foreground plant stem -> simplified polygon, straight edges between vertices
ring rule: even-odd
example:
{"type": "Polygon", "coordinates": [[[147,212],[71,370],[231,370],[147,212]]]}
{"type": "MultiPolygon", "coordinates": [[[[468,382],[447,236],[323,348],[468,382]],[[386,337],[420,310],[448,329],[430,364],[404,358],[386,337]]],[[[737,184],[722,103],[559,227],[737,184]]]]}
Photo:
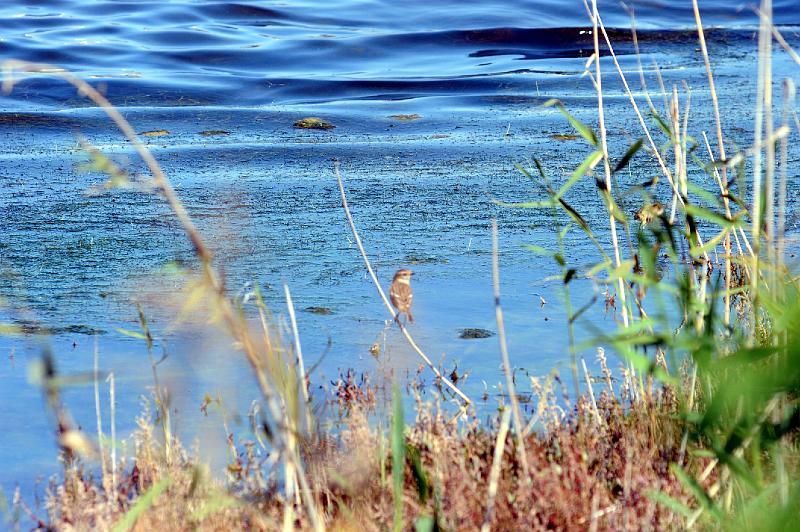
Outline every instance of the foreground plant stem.
{"type": "Polygon", "coordinates": [[[445,383],[450,389],[460,397],[466,406],[470,405],[473,402],[457,387],[438,370],[427,355],[418,346],[406,328],[399,319],[396,319],[396,314],[379,281],[370,263],[362,243],[349,208],[340,171],[338,160],[334,160],[334,169],[338,184],[343,208],[356,244],[360,252],[366,268],[380,296],[390,315],[395,321],[409,344],[420,357],[433,372],[440,381],[445,383]]]}
{"type": "MultiPolygon", "coordinates": [[[[718,98],[712,70],[709,57],[701,18],[697,0],[692,0],[693,8],[698,34],[699,43],[704,60],[715,119],[716,131],[719,154],[719,160],[723,161],[727,158],[724,144],[718,98]]],[[[725,288],[724,323],[727,327],[730,323],[731,283],[732,268],[731,263],[731,238],[729,232],[725,238],[724,248],[726,253],[725,260],[725,288]]],[[[729,196],[727,190],[727,168],[723,166],[722,171],[722,177],[720,182],[726,185],[721,185],[723,201],[726,212],[727,219],[731,221],[731,215],[729,203],[729,196]]]]}
{"type": "Polygon", "coordinates": [[[500,298],[499,250],[497,221],[493,218],[492,223],[492,271],[496,318],[498,329],[498,335],[507,388],[511,404],[517,443],[517,453],[522,464],[525,477],[529,477],[529,469],[523,435],[524,427],[522,423],[519,405],[519,400],[516,394],[512,367],[510,361],[506,339],[505,328],[500,298]]]}

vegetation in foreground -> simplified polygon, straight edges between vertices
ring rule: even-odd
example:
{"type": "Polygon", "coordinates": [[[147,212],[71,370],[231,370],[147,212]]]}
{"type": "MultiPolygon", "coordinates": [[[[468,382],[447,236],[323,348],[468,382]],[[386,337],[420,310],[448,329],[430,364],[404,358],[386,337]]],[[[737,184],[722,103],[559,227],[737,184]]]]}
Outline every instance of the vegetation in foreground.
{"type": "MultiPolygon", "coordinates": [[[[543,428],[525,436],[526,467],[514,447],[506,426],[482,427],[476,420],[453,422],[435,405],[418,402],[415,423],[390,429],[388,437],[366,418],[373,405],[370,391],[354,383],[340,385],[343,429],[311,439],[303,452],[312,491],[330,529],[385,530],[394,527],[396,504],[401,504],[400,529],[451,530],[479,529],[485,522],[497,530],[533,530],[579,528],[630,529],[679,528],[684,518],[652,496],[661,492],[687,505],[692,500],[689,491],[669,473],[671,463],[684,462],[686,469],[699,475],[712,459],[680,453],[684,424],[677,419],[680,404],[672,393],[663,388],[646,401],[631,402],[605,388],[594,406],[585,398],[567,415],[558,404],[554,380],[539,388],[537,415],[543,428]],[[490,516],[486,514],[491,478],[495,494],[490,516]],[[503,434],[499,460],[495,460],[498,434],[503,434]],[[498,471],[491,472],[494,461],[500,464],[498,471]],[[393,458],[401,455],[400,470],[393,458]]],[[[122,464],[116,490],[79,467],[68,468],[66,479],[49,487],[46,512],[35,518],[57,529],[109,529],[136,521],[136,530],[160,530],[180,522],[185,529],[277,529],[283,526],[288,505],[292,529],[313,527],[302,506],[284,496],[278,476],[262,463],[269,449],[256,440],[236,442],[227,472],[228,483],[213,479],[209,472],[173,441],[172,459],[167,459],[163,441],[157,435],[159,429],[145,416],[135,437],[136,455],[122,464]]],[[[704,481],[706,488],[718,480],[716,472],[704,481]]]]}
{"type": "MultiPolygon", "coordinates": [[[[97,169],[110,177],[102,190],[125,187],[156,192],[169,203],[195,249],[197,268],[187,272],[187,297],[182,314],[203,314],[234,340],[257,377],[263,413],[253,416],[252,441],[231,441],[228,482],[216,481],[204,465],[195,462],[172,435],[167,396],[153,364],[156,421],[143,417],[132,460],[117,460],[113,433],[107,445],[98,416],[98,446],[71,422],[49,355],[43,356],[42,385],[55,416],[65,467],[63,481],[52,484],[43,515],[15,496],[13,512],[26,513],[39,527],[62,529],[244,528],[373,529],[674,529],[678,528],[781,529],[800,514],[800,401],[800,284],[785,261],[788,148],[793,126],[800,129],[793,106],[794,84],[785,81],[780,125],[773,118],[772,41],[790,49],[770,21],[769,2],[764,1],[759,42],[759,83],[754,146],[729,156],[696,1],[694,5],[716,120],[717,147],[688,133],[689,94],[663,90],[665,106],[660,112],[648,95],[647,119],[628,90],[644,136],[612,164],[606,141],[599,39],[616,64],[611,43],[593,4],[595,53],[586,66],[598,96],[597,131],[576,119],[559,101],[547,102],[565,115],[590,151],[566,182],[557,188],[537,160],[534,169],[519,168],[540,190],[539,198],[507,207],[546,209],[554,218],[556,249],[531,248],[560,265],[570,333],[587,306],[573,307],[571,293],[576,282],[588,282],[620,318],[617,331],[599,333],[592,344],[610,347],[627,362],[616,390],[607,370],[604,386],[592,386],[584,366],[582,380],[577,354],[589,347],[569,342],[575,405],[555,397],[553,382],[530,384],[540,403],[534,418],[523,420],[505,345],[496,252],[495,282],[499,339],[507,378],[508,407],[503,407],[496,426],[482,426],[469,417],[470,399],[429,360],[400,322],[402,333],[435,375],[442,395],[462,406],[453,420],[436,405],[417,404],[416,422],[407,428],[396,391],[391,412],[370,425],[365,419],[372,402],[372,390],[348,381],[339,388],[342,407],[341,430],[323,430],[310,411],[300,343],[284,342],[257,292],[254,301],[259,327],[253,328],[241,303],[230,299],[212,255],[162,171],[122,116],[86,83],[52,67],[9,61],[5,71],[46,73],[66,79],[108,113],[151,169],[152,181],[134,181],[106,157],[87,146],[97,169]],[[570,188],[591,175],[608,215],[610,250],[570,201],[570,188]],[[616,177],[641,151],[658,162],[660,178],[625,189],[616,177]],[[579,231],[598,248],[597,262],[572,268],[566,258],[564,240],[569,230],[579,231]],[[100,460],[97,475],[85,463],[97,446],[100,460]],[[647,123],[654,124],[665,139],[657,146],[647,123]]],[[[342,204],[369,273],[373,273],[349,210],[341,177],[342,204]]],[[[151,354],[154,341],[142,312],[140,337],[151,354]]],[[[288,288],[290,323],[295,325],[288,288]]]]}

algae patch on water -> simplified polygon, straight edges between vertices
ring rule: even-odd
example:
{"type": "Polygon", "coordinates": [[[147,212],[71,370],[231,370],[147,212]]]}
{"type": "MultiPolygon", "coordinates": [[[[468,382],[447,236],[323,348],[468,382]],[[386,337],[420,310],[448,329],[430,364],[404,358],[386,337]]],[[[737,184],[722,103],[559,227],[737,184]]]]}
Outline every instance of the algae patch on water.
{"type": "Polygon", "coordinates": [[[465,328],[460,330],[459,339],[483,339],[488,338],[494,336],[495,333],[486,329],[476,328],[465,328]]]}
{"type": "Polygon", "coordinates": [[[139,136],[150,137],[156,137],[168,135],[170,134],[170,131],[162,129],[163,130],[157,130],[145,131],[138,134],[139,136]]]}
{"type": "Polygon", "coordinates": [[[417,120],[422,118],[421,115],[417,114],[397,114],[395,115],[391,115],[388,117],[395,120],[404,121],[417,120]]]}
{"type": "Polygon", "coordinates": [[[315,306],[311,306],[304,309],[304,311],[312,314],[323,315],[331,315],[333,312],[331,308],[325,307],[315,306]]]}
{"type": "Polygon", "coordinates": [[[293,127],[301,129],[318,129],[325,130],[335,128],[336,126],[329,122],[320,118],[314,117],[307,117],[294,122],[293,127]]]}
{"type": "Polygon", "coordinates": [[[549,136],[551,139],[561,141],[567,141],[578,140],[579,136],[572,134],[553,134],[549,136]]]}

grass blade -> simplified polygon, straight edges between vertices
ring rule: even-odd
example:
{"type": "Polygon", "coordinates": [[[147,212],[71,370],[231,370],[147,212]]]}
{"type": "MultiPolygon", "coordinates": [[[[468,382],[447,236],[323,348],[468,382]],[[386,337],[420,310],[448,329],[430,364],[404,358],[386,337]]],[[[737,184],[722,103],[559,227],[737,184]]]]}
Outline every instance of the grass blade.
{"type": "Polygon", "coordinates": [[[153,506],[158,496],[168,488],[171,483],[170,477],[165,477],[149,488],[126,513],[120,521],[113,527],[113,532],[126,532],[132,529],[140,516],[153,506]]]}
{"type": "Polygon", "coordinates": [[[641,148],[643,144],[643,139],[640,138],[631,146],[617,164],[613,170],[613,174],[618,172],[627,166],[630,161],[636,154],[641,148]]]}
{"type": "Polygon", "coordinates": [[[565,116],[578,133],[588,141],[591,145],[596,147],[600,145],[597,137],[593,130],[573,116],[559,100],[555,99],[550,99],[542,105],[546,107],[556,106],[561,113],[565,116]]]}
{"type": "Polygon", "coordinates": [[[404,418],[402,400],[399,389],[396,384],[393,387],[393,413],[391,435],[392,459],[392,472],[394,503],[394,522],[393,531],[400,532],[403,530],[403,494],[405,462],[404,418]]]}

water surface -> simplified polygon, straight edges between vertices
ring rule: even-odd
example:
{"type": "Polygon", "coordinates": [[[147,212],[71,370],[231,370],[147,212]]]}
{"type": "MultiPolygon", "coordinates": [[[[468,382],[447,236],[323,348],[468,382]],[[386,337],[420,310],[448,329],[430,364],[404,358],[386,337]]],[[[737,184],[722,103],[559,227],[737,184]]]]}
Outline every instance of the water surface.
{"type": "MultiPolygon", "coordinates": [[[[491,290],[490,220],[499,219],[503,297],[512,359],[520,379],[566,369],[566,331],[557,264],[523,249],[524,244],[553,245],[555,222],[547,212],[500,208],[494,200],[539,200],[542,193],[513,167],[540,158],[553,181],[561,183],[589,151],[580,141],[558,140],[555,135],[572,132],[558,112],[540,105],[551,97],[561,98],[575,114],[594,126],[597,102],[583,66],[593,50],[591,28],[581,2],[531,1],[485,2],[190,2],[6,2],[0,8],[0,57],[50,63],[70,69],[102,89],[139,132],[165,130],[168,134],[145,138],[213,248],[232,292],[244,296],[257,282],[277,317],[284,315],[283,282],[292,289],[308,365],[325,355],[312,378],[317,388],[335,379],[340,369],[415,371],[417,362],[394,329],[386,336],[387,356],[376,362],[367,351],[383,330],[384,312],[365,272],[341,210],[331,159],[340,159],[353,213],[378,274],[387,284],[398,267],[414,268],[416,338],[439,364],[471,373],[463,388],[474,398],[496,394],[501,377],[497,338],[467,341],[457,337],[464,326],[496,330],[491,290]],[[327,131],[294,129],[294,120],[317,115],[337,126],[327,131]],[[330,315],[301,312],[307,307],[326,307],[330,315]],[[420,115],[416,120],[398,120],[392,115],[420,115]]],[[[50,344],[62,372],[81,375],[90,370],[96,334],[103,372],[114,371],[118,385],[117,419],[122,435],[132,430],[151,379],[144,347],[115,328],[136,329],[135,300],[143,303],[168,358],[159,367],[173,391],[178,429],[190,440],[198,436],[210,455],[225,442],[219,411],[204,417],[198,411],[204,394],[223,396],[231,411],[243,411],[258,394],[245,366],[229,344],[212,333],[169,333],[174,313],[164,308],[182,285],[164,269],[193,263],[191,248],[163,203],[148,195],[122,191],[96,198],[85,193],[103,177],[76,170],[87,158],[76,146],[77,131],[134,173],[145,170],[106,118],[65,84],[51,78],[37,77],[22,80],[11,95],[0,98],[0,215],[0,290],[3,320],[52,333],[48,339],[2,337],[0,373],[4,442],[0,447],[0,485],[8,492],[19,482],[29,494],[37,477],[57,472],[51,426],[38,389],[27,381],[27,367],[50,344]]],[[[691,2],[652,1],[634,3],[647,85],[660,109],[664,108],[658,76],[686,102],[686,86],[691,89],[690,135],[713,129],[704,69],[693,29],[691,2]]],[[[701,1],[729,138],[741,147],[751,143],[757,20],[745,3],[701,1]]],[[[608,57],[603,59],[610,148],[617,158],[642,134],[608,57]]],[[[628,15],[615,1],[599,3],[622,66],[644,106],[628,15]]],[[[607,246],[607,220],[590,178],[576,186],[570,197],[607,246]]],[[[68,389],[65,397],[77,421],[91,432],[94,426],[93,390],[87,385],[68,389]]],[[[796,1],[775,2],[775,19],[791,44],[800,45],[796,1]]],[[[630,186],[660,173],[644,152],[637,157],[621,185],[630,186]]],[[[576,230],[565,241],[576,267],[598,260],[576,230]]],[[[596,327],[614,326],[600,299],[585,318],[596,327]]],[[[779,52],[775,55],[776,77],[797,77],[798,68],[779,52]]],[[[600,289],[584,282],[575,284],[576,306],[592,299],[600,289]]],[[[670,192],[663,182],[655,192],[666,203],[670,192]]],[[[692,179],[711,186],[696,167],[692,179]]],[[[638,206],[634,197],[625,208],[632,213],[638,206]]],[[[593,366],[593,350],[581,352],[593,366]]]]}

